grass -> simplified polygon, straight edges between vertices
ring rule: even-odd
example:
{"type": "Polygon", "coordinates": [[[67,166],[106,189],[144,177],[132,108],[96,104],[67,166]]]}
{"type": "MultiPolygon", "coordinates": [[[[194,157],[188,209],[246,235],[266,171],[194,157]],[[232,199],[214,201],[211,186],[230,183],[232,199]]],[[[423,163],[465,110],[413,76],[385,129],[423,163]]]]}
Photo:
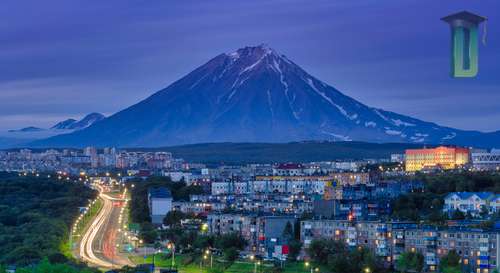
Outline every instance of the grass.
{"type": "MultiPolygon", "coordinates": [[[[186,265],[186,260],[188,259],[188,255],[176,255],[175,260],[175,264],[181,273],[199,273],[201,272],[206,273],[210,272],[208,270],[209,265],[205,262],[202,272],[200,268],[199,260],[196,260],[186,265]]],[[[171,258],[167,258],[165,255],[157,254],[154,259],[155,266],[165,268],[170,268],[172,263],[171,258]]],[[[129,257],[131,261],[137,264],[153,264],[153,257],[154,256],[150,255],[145,258],[142,256],[135,256],[129,257]]],[[[214,263],[218,268],[221,266],[218,262],[214,261],[214,263]]]]}
{"type": "MultiPolygon", "coordinates": [[[[209,265],[210,262],[207,260],[203,262],[203,267],[200,271],[200,259],[195,259],[190,263],[186,264],[186,262],[190,257],[187,255],[178,254],[180,255],[176,255],[176,266],[180,273],[210,273],[214,272],[235,273],[254,273],[255,264],[247,260],[243,261],[241,259],[230,264],[227,262],[222,261],[220,257],[214,257],[213,264],[213,270],[210,270],[209,265]]],[[[284,264],[283,273],[309,273],[310,269],[305,267],[303,262],[285,262],[284,264]]],[[[159,267],[168,268],[171,266],[171,258],[167,257],[163,254],[155,255],[155,265],[159,267]]],[[[153,263],[153,257],[148,255],[146,259],[141,256],[131,256],[130,258],[135,264],[153,263]]],[[[256,272],[259,273],[264,273],[271,272],[274,266],[274,263],[265,262],[258,266],[256,272]]],[[[320,272],[328,272],[324,269],[320,268],[320,272]]]]}
{"type": "MultiPolygon", "coordinates": [[[[84,231],[88,228],[88,226],[101,209],[103,205],[102,199],[98,198],[94,204],[90,208],[88,214],[87,212],[77,224],[75,232],[71,233],[69,238],[62,243],[60,247],[60,251],[67,257],[73,257],[72,253],[73,243],[80,239],[76,235],[82,235],[84,231]]],[[[73,226],[69,226],[70,230],[71,230],[73,226]]]]}

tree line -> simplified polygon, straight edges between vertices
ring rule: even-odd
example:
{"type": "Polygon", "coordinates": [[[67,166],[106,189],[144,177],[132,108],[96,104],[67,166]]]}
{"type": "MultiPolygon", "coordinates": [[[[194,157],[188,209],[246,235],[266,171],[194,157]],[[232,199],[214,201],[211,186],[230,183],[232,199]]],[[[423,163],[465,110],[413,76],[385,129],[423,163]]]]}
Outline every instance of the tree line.
{"type": "Polygon", "coordinates": [[[77,183],[57,180],[46,175],[37,177],[32,175],[21,176],[16,173],[0,172],[0,265],[30,266],[33,270],[34,266],[46,259],[45,267],[49,264],[66,264],[75,270],[71,272],[76,272],[75,266],[80,266],[65,256],[63,246],[67,241],[69,234],[69,228],[79,214],[79,208],[87,205],[90,199],[94,199],[97,193],[81,183],[77,183]]]}

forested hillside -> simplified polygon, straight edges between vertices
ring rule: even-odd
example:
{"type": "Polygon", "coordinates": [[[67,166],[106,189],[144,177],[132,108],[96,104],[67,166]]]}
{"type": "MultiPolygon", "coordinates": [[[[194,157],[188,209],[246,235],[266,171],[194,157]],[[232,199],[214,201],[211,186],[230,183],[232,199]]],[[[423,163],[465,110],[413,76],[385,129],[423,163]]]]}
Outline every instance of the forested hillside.
{"type": "Polygon", "coordinates": [[[46,175],[34,176],[35,175],[20,176],[16,173],[0,172],[0,264],[7,265],[30,265],[39,263],[43,258],[47,258],[53,263],[65,263],[69,261],[62,253],[62,246],[68,237],[69,227],[79,213],[79,207],[86,206],[90,199],[95,198],[96,192],[80,183],[64,181],[59,181],[46,175]]]}

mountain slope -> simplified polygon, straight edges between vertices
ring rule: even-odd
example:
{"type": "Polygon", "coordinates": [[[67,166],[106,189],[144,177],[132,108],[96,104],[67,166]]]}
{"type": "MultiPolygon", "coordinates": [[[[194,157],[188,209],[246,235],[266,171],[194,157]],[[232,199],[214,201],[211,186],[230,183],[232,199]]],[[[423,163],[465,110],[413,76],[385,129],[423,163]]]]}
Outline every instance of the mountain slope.
{"type": "Polygon", "coordinates": [[[92,113],[87,115],[79,121],[78,121],[74,119],[68,119],[60,122],[54,125],[51,129],[72,130],[78,130],[86,128],[92,125],[97,122],[102,121],[105,117],[105,116],[99,113],[92,113]]]}
{"type": "Polygon", "coordinates": [[[69,129],[73,124],[77,122],[77,120],[71,118],[60,122],[51,127],[50,129],[57,129],[61,130],[65,129],[69,129]]]}
{"type": "Polygon", "coordinates": [[[284,142],[306,140],[317,140],[387,142],[472,144],[478,141],[487,146],[497,145],[500,141],[500,132],[487,134],[473,131],[464,131],[446,127],[364,105],[310,75],[289,59],[266,46],[262,45],[255,47],[246,47],[229,54],[221,54],[169,86],[146,99],[87,128],[73,133],[54,137],[33,143],[34,146],[78,146],[95,145],[99,146],[144,147],[209,142],[284,142]]]}

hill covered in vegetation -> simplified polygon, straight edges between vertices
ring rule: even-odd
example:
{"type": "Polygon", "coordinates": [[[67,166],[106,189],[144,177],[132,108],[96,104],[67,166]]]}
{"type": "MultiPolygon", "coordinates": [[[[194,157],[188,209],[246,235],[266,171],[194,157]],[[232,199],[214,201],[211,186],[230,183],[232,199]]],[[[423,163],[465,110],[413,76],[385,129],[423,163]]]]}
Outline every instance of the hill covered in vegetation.
{"type": "Polygon", "coordinates": [[[309,142],[271,143],[210,143],[143,149],[139,150],[145,150],[156,151],[160,150],[172,152],[175,157],[183,158],[189,162],[238,164],[251,163],[301,162],[324,161],[345,160],[390,158],[390,154],[397,153],[403,153],[405,149],[422,147],[423,145],[399,143],[387,143],[383,144],[362,142],[323,142],[311,141],[309,142]]]}
{"type": "Polygon", "coordinates": [[[63,246],[69,235],[69,228],[79,213],[79,207],[86,206],[90,199],[95,198],[96,192],[80,183],[56,180],[45,175],[36,176],[30,175],[26,176],[15,173],[0,172],[0,265],[17,265],[22,266],[38,264],[45,258],[52,263],[72,263],[64,255],[63,246]]]}

